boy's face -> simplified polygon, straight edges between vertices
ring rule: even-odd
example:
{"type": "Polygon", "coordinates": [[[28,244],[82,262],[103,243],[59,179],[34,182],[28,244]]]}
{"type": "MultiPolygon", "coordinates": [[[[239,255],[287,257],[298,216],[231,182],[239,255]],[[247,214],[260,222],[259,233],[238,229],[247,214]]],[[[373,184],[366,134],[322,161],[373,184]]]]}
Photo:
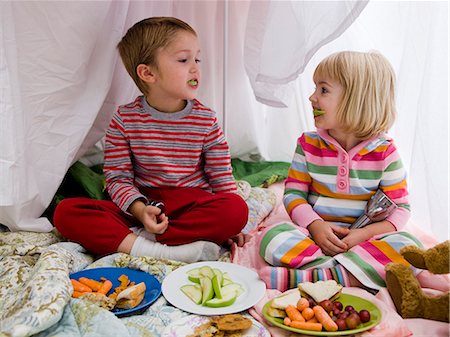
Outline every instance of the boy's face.
{"type": "Polygon", "coordinates": [[[342,98],[343,88],[338,82],[325,77],[322,78],[313,78],[316,86],[314,93],[309,98],[312,104],[313,110],[323,110],[325,113],[319,116],[314,116],[315,127],[327,130],[335,130],[340,129],[340,125],[337,119],[337,112],[342,98]]]}
{"type": "Polygon", "coordinates": [[[200,83],[200,77],[199,58],[200,52],[198,40],[194,34],[184,31],[178,31],[173,40],[168,46],[158,51],[156,59],[158,67],[154,71],[154,81],[150,85],[149,95],[147,97],[151,105],[161,111],[171,112],[181,110],[185,104],[185,100],[193,99],[196,97],[198,88],[200,83]]]}

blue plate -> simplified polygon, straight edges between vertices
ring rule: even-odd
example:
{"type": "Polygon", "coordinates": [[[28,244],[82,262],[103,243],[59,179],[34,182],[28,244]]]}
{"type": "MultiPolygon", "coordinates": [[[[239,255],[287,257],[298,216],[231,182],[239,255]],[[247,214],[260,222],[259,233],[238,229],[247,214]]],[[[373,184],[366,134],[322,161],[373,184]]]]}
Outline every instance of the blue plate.
{"type": "Polygon", "coordinates": [[[111,281],[113,285],[112,289],[107,295],[111,294],[116,287],[120,285],[119,277],[123,274],[127,275],[130,281],[137,283],[144,282],[146,286],[146,289],[144,297],[141,303],[133,309],[113,309],[112,311],[116,316],[121,317],[129,316],[133,314],[139,314],[145,311],[161,294],[161,284],[155,277],[142,271],[125,268],[116,268],[112,267],[110,268],[95,268],[83,270],[70,275],[70,278],[78,280],[81,277],[85,277],[99,281],[103,277],[111,281]]]}

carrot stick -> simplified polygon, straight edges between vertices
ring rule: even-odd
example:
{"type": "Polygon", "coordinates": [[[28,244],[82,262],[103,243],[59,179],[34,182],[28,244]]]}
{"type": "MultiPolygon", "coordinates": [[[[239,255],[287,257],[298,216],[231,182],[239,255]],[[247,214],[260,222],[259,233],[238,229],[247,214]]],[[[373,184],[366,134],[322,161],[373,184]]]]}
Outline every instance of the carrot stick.
{"type": "Polygon", "coordinates": [[[78,298],[83,295],[87,293],[88,293],[90,292],[85,292],[73,291],[72,296],[74,298],[78,298]]]}
{"type": "Polygon", "coordinates": [[[317,305],[313,307],[313,309],[314,313],[317,320],[322,324],[326,331],[336,331],[339,329],[338,328],[337,324],[336,324],[325,310],[324,308],[319,305],[317,305]]]}
{"type": "Polygon", "coordinates": [[[89,287],[85,285],[74,279],[70,279],[73,287],[75,291],[82,292],[92,292],[92,289],[89,287]]]}
{"type": "Polygon", "coordinates": [[[293,305],[288,305],[285,309],[287,315],[292,321],[296,321],[305,322],[305,320],[304,318],[298,309],[293,305]]]}
{"type": "Polygon", "coordinates": [[[96,292],[98,293],[106,295],[111,289],[112,287],[112,282],[109,280],[105,280],[102,285],[100,289],[96,292]]]}
{"type": "Polygon", "coordinates": [[[322,324],[320,323],[311,323],[295,321],[292,321],[290,325],[290,327],[304,330],[318,331],[322,331],[322,324]]]}
{"type": "Polygon", "coordinates": [[[81,277],[77,280],[81,283],[89,287],[94,291],[98,291],[101,287],[103,282],[101,282],[91,279],[85,277],[81,277]]]}
{"type": "Polygon", "coordinates": [[[312,309],[308,307],[306,308],[301,312],[303,317],[307,321],[314,317],[315,314],[314,313],[313,309],[312,309]]]}

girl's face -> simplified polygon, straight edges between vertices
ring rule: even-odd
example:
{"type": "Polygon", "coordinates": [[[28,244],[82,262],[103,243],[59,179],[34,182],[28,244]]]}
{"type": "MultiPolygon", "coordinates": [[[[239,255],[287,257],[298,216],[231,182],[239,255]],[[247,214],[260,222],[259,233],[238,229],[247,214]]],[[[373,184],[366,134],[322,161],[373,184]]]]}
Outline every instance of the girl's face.
{"type": "Polygon", "coordinates": [[[199,58],[200,52],[198,40],[194,34],[184,31],[179,31],[169,45],[158,52],[156,60],[158,67],[154,71],[154,82],[150,88],[148,98],[151,105],[161,111],[168,112],[178,111],[184,108],[186,100],[195,99],[200,82],[200,77],[199,58]]]}
{"type": "Polygon", "coordinates": [[[337,112],[342,98],[343,88],[338,82],[326,77],[320,78],[313,78],[316,86],[315,90],[309,99],[311,101],[313,110],[323,110],[325,113],[319,116],[314,116],[315,127],[327,130],[339,130],[341,127],[337,119],[337,112]]]}

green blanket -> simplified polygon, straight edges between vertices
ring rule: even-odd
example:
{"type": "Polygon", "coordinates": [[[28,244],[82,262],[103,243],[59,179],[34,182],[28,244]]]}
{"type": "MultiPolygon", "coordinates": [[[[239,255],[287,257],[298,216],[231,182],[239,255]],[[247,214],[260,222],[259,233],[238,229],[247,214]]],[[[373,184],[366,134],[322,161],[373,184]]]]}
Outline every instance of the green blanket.
{"type": "Polygon", "coordinates": [[[246,180],[253,187],[267,187],[276,182],[284,180],[287,176],[288,170],[290,166],[290,163],[284,162],[277,162],[273,161],[269,162],[248,162],[237,159],[232,159],[233,174],[236,180],[246,180]]]}

